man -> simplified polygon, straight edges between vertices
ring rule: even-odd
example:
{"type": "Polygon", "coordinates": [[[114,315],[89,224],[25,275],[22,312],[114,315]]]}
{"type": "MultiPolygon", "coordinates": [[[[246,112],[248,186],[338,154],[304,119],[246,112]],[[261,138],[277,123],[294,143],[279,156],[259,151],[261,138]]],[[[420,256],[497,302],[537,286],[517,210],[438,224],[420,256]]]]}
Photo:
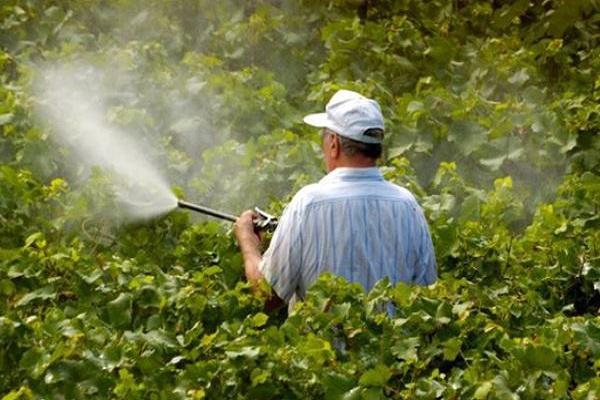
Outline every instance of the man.
{"type": "Polygon", "coordinates": [[[257,291],[263,278],[273,290],[273,299],[292,304],[298,298],[302,299],[310,285],[322,273],[328,271],[341,276],[352,282],[359,282],[368,290],[380,279],[388,277],[392,283],[403,282],[424,285],[432,284],[437,278],[434,252],[427,224],[422,211],[412,194],[407,190],[384,180],[376,165],[376,160],[381,156],[384,122],[378,102],[351,91],[341,89],[331,98],[324,113],[307,115],[304,120],[307,124],[323,129],[322,148],[328,174],[317,183],[306,186],[297,193],[284,211],[269,247],[263,256],[259,251],[260,238],[253,230],[254,213],[250,210],[242,213],[235,225],[235,232],[244,260],[246,278],[257,291]]]}

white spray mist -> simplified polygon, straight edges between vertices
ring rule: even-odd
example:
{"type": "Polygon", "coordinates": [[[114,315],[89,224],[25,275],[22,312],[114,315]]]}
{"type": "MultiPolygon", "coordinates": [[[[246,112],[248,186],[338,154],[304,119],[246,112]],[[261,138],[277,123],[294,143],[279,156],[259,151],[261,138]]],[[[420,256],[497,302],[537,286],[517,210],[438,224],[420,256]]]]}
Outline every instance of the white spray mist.
{"type": "Polygon", "coordinates": [[[105,99],[106,91],[102,84],[102,72],[90,65],[78,64],[45,66],[40,72],[40,77],[37,89],[40,101],[37,110],[43,121],[50,124],[53,138],[72,149],[80,164],[72,167],[79,168],[83,165],[87,168],[98,166],[111,177],[117,199],[126,217],[133,219],[147,219],[166,213],[177,207],[177,199],[170,190],[168,184],[149,159],[152,149],[142,142],[134,140],[132,135],[112,125],[107,121],[105,99]]]}

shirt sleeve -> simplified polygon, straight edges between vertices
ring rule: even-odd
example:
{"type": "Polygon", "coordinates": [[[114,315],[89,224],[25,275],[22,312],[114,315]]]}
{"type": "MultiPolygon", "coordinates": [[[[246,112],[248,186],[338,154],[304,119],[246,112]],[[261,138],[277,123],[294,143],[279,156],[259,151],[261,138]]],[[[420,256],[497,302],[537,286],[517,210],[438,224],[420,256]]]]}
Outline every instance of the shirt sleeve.
{"type": "Polygon", "coordinates": [[[426,219],[421,208],[417,206],[417,216],[416,220],[418,224],[418,237],[416,243],[418,243],[416,251],[417,255],[416,259],[418,265],[415,266],[416,276],[415,283],[421,285],[429,285],[434,283],[437,279],[436,261],[435,254],[431,237],[426,219]]]}
{"type": "Polygon", "coordinates": [[[302,242],[301,238],[302,220],[299,196],[296,196],[285,209],[280,219],[269,246],[264,254],[261,262],[259,268],[268,283],[278,296],[287,303],[289,302],[298,287],[301,275],[302,257],[302,242]]]}

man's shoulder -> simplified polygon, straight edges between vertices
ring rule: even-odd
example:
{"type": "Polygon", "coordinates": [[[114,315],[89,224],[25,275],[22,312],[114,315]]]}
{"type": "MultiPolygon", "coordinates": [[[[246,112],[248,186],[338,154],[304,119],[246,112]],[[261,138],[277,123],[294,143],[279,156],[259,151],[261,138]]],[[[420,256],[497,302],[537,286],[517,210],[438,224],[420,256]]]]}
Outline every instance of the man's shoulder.
{"type": "Polygon", "coordinates": [[[350,190],[344,185],[332,185],[321,182],[312,183],[301,188],[294,196],[290,204],[297,208],[304,208],[308,207],[312,204],[330,200],[337,200],[355,196],[361,197],[368,196],[385,198],[411,204],[417,204],[416,198],[408,189],[386,180],[375,182],[370,182],[369,186],[365,187],[361,190],[350,190]]]}
{"type": "Polygon", "coordinates": [[[318,183],[313,183],[305,186],[298,190],[291,200],[290,205],[293,205],[299,207],[307,206],[309,204],[317,197],[320,191],[318,183]]]}
{"type": "Polygon", "coordinates": [[[402,199],[411,202],[416,202],[416,199],[412,192],[411,192],[406,188],[389,181],[385,180],[384,183],[387,187],[390,192],[390,193],[394,193],[399,199],[402,199]]]}

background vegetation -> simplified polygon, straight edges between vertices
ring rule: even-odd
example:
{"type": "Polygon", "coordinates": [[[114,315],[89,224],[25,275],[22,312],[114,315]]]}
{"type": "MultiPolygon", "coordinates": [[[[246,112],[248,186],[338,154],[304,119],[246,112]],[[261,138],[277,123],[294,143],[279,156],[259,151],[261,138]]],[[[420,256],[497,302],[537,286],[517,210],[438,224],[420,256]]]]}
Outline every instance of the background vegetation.
{"type": "Polygon", "coordinates": [[[0,390],[3,400],[37,398],[67,399],[280,398],[370,399],[384,398],[593,399],[600,397],[600,215],[600,90],[599,5],[596,0],[499,1],[413,0],[261,1],[4,0],[0,6],[0,390]],[[429,217],[439,265],[440,281],[432,288],[392,287],[384,280],[369,293],[331,276],[323,277],[289,319],[263,314],[261,300],[252,296],[242,278],[241,260],[227,226],[212,222],[193,223],[185,212],[174,212],[160,219],[126,226],[108,217],[115,209],[104,172],[74,169],[67,150],[53,142],[51,132],[35,116],[35,76],[47,64],[84,61],[101,69],[109,91],[107,120],[142,139],[161,143],[157,153],[177,194],[236,213],[256,203],[278,213],[297,188],[322,176],[318,134],[300,123],[303,114],[319,110],[338,88],[354,89],[381,101],[387,125],[386,155],[380,166],[389,179],[415,192],[429,217]],[[397,315],[390,319],[379,306],[390,300],[399,306],[397,315]]]}

